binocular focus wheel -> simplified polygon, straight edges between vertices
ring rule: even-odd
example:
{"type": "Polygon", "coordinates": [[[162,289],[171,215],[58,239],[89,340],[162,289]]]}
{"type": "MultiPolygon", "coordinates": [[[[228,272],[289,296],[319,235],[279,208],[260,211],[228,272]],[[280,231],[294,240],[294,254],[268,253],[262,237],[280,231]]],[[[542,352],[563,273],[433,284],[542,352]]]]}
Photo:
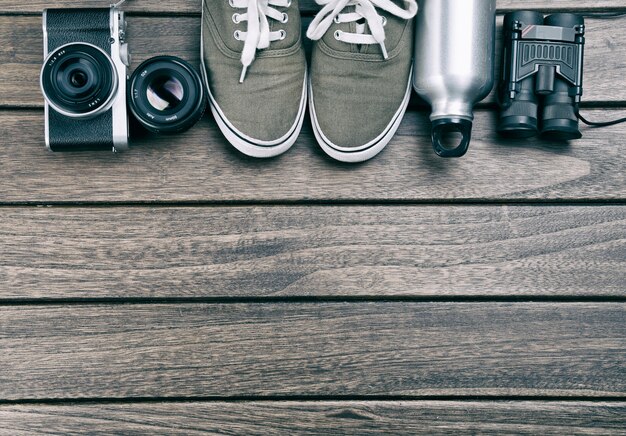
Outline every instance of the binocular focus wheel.
{"type": "Polygon", "coordinates": [[[432,122],[432,142],[434,150],[438,156],[446,158],[454,158],[464,156],[468,150],[471,138],[472,122],[468,120],[458,118],[456,119],[440,119],[432,122]],[[459,140],[458,144],[453,146],[447,143],[451,140],[459,140]]]}

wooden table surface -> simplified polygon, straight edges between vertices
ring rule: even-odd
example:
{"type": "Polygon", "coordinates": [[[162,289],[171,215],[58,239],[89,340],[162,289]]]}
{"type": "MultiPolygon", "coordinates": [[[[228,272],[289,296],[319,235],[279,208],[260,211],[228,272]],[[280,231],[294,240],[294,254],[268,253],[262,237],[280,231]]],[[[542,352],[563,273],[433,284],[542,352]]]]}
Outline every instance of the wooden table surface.
{"type": "MultiPolygon", "coordinates": [[[[541,434],[626,434],[626,126],[583,130],[584,138],[566,145],[535,140],[503,141],[494,133],[497,112],[493,94],[477,109],[472,148],[463,160],[441,160],[431,151],[427,109],[415,97],[395,139],[377,159],[356,166],[333,162],[318,149],[308,124],[292,151],[265,162],[244,157],[226,143],[209,114],[191,131],[174,137],[138,136],[127,153],[50,154],[43,145],[43,101],[37,83],[42,60],[41,8],[57,6],[107,6],[105,1],[0,1],[0,435],[94,431],[105,433],[193,434],[205,431],[225,434],[516,433],[541,434]]],[[[199,64],[200,0],[139,0],[127,2],[130,43],[135,65],[156,54],[174,54],[199,64]]],[[[626,18],[587,19],[584,113],[597,120],[623,116],[626,110],[626,18]]],[[[545,11],[626,12],[626,0],[500,0],[499,12],[540,7],[545,11]]],[[[307,22],[316,11],[314,1],[300,1],[307,22]]]]}

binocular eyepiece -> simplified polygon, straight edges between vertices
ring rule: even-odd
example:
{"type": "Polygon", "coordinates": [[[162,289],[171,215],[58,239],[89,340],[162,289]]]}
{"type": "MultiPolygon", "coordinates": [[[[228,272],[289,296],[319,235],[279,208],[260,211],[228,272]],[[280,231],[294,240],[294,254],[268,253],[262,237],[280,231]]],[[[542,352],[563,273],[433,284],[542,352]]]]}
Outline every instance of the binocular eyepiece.
{"type": "Polygon", "coordinates": [[[520,11],[507,14],[504,18],[504,62],[499,92],[501,111],[497,131],[504,136],[516,138],[532,137],[540,133],[544,137],[555,140],[569,140],[582,138],[578,122],[577,109],[582,95],[584,34],[585,30],[583,17],[575,14],[561,13],[545,17],[541,13],[529,11],[520,11]]]}

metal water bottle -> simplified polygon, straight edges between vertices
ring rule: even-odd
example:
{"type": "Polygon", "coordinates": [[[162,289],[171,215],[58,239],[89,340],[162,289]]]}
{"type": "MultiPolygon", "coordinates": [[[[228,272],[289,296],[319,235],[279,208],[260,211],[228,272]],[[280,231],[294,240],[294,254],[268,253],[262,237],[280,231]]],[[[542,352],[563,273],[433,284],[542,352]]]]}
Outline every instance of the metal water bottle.
{"type": "Polygon", "coordinates": [[[432,106],[431,120],[432,124],[432,141],[435,152],[441,157],[461,157],[466,153],[470,143],[474,105],[486,97],[492,89],[494,84],[495,28],[496,0],[419,0],[419,9],[416,22],[415,63],[413,86],[417,93],[432,106]],[[445,143],[449,137],[455,135],[461,137],[459,144],[451,146],[445,143]]]}

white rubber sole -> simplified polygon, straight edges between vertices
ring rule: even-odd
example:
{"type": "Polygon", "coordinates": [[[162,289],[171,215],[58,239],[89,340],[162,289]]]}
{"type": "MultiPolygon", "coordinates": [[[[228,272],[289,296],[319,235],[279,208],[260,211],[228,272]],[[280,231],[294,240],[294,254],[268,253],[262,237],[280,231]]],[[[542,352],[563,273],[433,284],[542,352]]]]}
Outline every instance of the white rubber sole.
{"type": "Polygon", "coordinates": [[[236,129],[228,120],[212,95],[208,81],[203,59],[201,71],[204,83],[209,99],[209,106],[219,128],[230,144],[242,153],[249,156],[257,158],[269,158],[277,156],[285,152],[291,148],[296,141],[300,133],[305,116],[307,104],[307,84],[308,80],[306,72],[304,78],[303,89],[298,113],[294,123],[286,134],[276,140],[270,141],[264,141],[253,138],[236,129]]]}
{"type": "Polygon", "coordinates": [[[412,89],[412,73],[408,81],[406,91],[402,102],[391,121],[380,135],[373,140],[359,147],[342,147],[331,142],[323,133],[319,125],[314,105],[313,90],[310,81],[308,85],[309,91],[309,109],[312,123],[313,131],[318,143],[324,152],[336,160],[348,163],[355,163],[367,161],[380,153],[388,144],[395,134],[403,118],[409,103],[412,89]]]}

